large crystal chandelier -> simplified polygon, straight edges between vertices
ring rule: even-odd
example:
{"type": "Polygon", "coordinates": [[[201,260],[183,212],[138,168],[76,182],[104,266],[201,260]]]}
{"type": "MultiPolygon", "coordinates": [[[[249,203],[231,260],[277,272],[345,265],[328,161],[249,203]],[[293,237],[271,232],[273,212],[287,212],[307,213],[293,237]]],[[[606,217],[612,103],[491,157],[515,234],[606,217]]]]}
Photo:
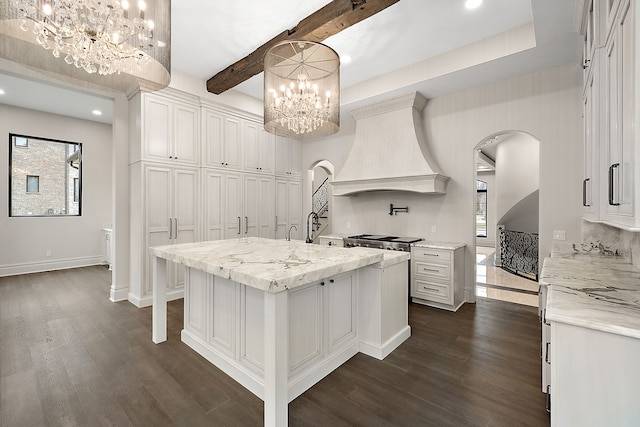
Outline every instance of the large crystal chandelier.
{"type": "Polygon", "coordinates": [[[276,45],[267,52],[264,59],[264,122],[266,130],[273,133],[320,136],[332,134],[339,130],[339,57],[334,50],[320,43],[304,41],[286,41],[276,45]]]}
{"type": "MultiPolygon", "coordinates": [[[[66,63],[83,69],[89,73],[97,73],[104,75],[126,71],[134,64],[140,67],[150,62],[151,58],[146,51],[154,47],[154,20],[144,18],[147,6],[144,0],[139,0],[134,8],[125,0],[14,0],[13,2],[22,20],[20,28],[25,31],[32,31],[36,38],[37,43],[45,49],[50,50],[55,58],[63,56],[66,63]]],[[[163,41],[157,41],[159,48],[164,46],[163,41]]]]}

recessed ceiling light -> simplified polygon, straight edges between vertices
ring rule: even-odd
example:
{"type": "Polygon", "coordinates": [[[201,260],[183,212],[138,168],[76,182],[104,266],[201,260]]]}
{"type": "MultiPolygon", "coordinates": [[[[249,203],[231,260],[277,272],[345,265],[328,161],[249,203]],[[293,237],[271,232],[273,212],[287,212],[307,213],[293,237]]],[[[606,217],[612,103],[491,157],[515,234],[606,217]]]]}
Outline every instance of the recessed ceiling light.
{"type": "Polygon", "coordinates": [[[340,62],[343,64],[347,64],[351,62],[352,58],[350,55],[346,54],[340,56],[340,62]]]}
{"type": "Polygon", "coordinates": [[[92,113],[97,116],[103,115],[101,114],[103,113],[99,110],[93,110],[92,113]]]}
{"type": "Polygon", "coordinates": [[[0,95],[4,95],[5,93],[6,92],[2,89],[0,89],[0,95]]]}
{"type": "Polygon", "coordinates": [[[466,0],[465,5],[466,8],[469,9],[474,9],[478,7],[482,4],[483,0],[466,0]]]}

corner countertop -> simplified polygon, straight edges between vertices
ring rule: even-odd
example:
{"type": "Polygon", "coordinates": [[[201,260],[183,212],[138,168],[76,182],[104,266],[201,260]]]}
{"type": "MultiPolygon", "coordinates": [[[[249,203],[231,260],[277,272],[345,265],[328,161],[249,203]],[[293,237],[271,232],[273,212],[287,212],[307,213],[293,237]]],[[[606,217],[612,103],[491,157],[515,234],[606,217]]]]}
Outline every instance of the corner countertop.
{"type": "Polygon", "coordinates": [[[322,245],[308,244],[302,241],[291,241],[249,237],[245,238],[150,247],[149,251],[153,255],[247,285],[271,293],[280,292],[345,272],[381,262],[394,263],[400,262],[403,254],[393,255],[377,249],[328,247],[322,245]]]}
{"type": "Polygon", "coordinates": [[[419,241],[411,244],[414,247],[435,249],[451,250],[455,250],[466,246],[467,245],[463,243],[454,242],[434,241],[425,240],[419,241]]]}
{"type": "Polygon", "coordinates": [[[589,252],[576,252],[570,246],[556,245],[552,251],[552,256],[544,260],[539,281],[541,286],[547,286],[546,318],[550,320],[640,339],[640,270],[622,257],[614,255],[605,255],[589,252]]]}

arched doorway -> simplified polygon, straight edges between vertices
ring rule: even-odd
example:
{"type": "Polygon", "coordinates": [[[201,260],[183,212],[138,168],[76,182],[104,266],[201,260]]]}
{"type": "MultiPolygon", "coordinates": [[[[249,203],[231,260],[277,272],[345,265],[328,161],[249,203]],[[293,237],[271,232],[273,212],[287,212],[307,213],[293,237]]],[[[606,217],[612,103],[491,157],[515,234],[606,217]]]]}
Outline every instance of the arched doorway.
{"type": "Polygon", "coordinates": [[[314,211],[318,214],[319,220],[314,226],[314,242],[316,242],[318,236],[330,234],[332,229],[331,200],[332,202],[332,188],[330,184],[333,180],[335,172],[335,167],[329,160],[319,160],[311,165],[308,171],[307,180],[307,192],[310,196],[304,205],[309,206],[308,212],[314,211]]]}
{"type": "Polygon", "coordinates": [[[539,224],[539,141],[528,133],[516,131],[504,131],[488,136],[474,147],[474,204],[474,252],[476,256],[475,270],[475,295],[529,305],[537,305],[537,272],[538,260],[537,247],[539,224]],[[535,269],[527,267],[528,263],[535,264],[535,269]],[[535,275],[524,273],[535,270],[535,275]]]}

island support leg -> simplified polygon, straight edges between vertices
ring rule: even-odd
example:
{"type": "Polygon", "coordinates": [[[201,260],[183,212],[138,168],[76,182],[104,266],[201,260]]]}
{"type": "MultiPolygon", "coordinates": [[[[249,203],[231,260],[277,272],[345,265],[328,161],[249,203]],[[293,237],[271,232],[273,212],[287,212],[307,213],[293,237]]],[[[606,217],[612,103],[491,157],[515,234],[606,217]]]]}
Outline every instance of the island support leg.
{"type": "Polygon", "coordinates": [[[167,301],[166,297],[167,277],[167,263],[165,259],[153,256],[153,269],[152,322],[152,341],[157,344],[167,340],[167,301]]]}
{"type": "Polygon", "coordinates": [[[265,389],[264,396],[264,427],[280,427],[288,425],[288,291],[276,293],[265,292],[265,372],[264,385],[265,389]]]}

